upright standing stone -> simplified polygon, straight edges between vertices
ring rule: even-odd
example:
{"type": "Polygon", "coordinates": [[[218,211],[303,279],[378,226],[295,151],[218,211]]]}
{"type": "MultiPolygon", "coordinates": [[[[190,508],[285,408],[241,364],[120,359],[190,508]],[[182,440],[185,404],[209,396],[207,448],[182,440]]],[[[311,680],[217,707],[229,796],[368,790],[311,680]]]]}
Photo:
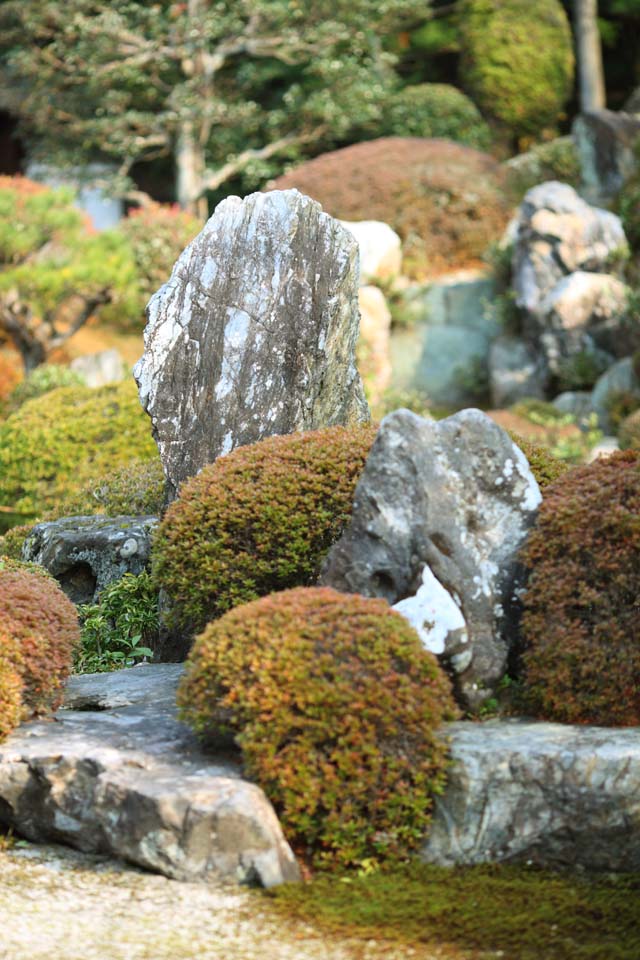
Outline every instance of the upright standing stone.
{"type": "Polygon", "coordinates": [[[358,330],[358,246],[353,237],[316,202],[292,189],[223,200],[200,234],[180,256],[167,283],[150,299],[145,337],[145,353],[134,369],[142,403],[150,417],[172,498],[180,483],[223,454],[271,435],[366,420],[369,415],[354,357],[358,330]]]}
{"type": "Polygon", "coordinates": [[[479,410],[467,409],[439,422],[426,420],[407,410],[399,410],[384,418],[356,490],[351,523],[340,541],[330,551],[322,573],[321,583],[348,592],[384,597],[415,626],[427,648],[444,659],[457,676],[458,695],[465,704],[476,708],[490,696],[506,669],[515,606],[523,572],[516,558],[542,497],[523,453],[500,427],[479,410]]]}

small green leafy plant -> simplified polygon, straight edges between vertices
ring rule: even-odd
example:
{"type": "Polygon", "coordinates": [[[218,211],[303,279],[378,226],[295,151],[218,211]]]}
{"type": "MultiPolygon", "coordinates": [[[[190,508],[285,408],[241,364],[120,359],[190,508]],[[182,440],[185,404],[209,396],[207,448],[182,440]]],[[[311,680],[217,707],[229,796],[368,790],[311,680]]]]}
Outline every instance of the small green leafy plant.
{"type": "Polygon", "coordinates": [[[138,575],[126,574],[119,580],[107,586],[102,592],[97,603],[82,605],[79,609],[82,625],[80,646],[73,666],[76,673],[106,672],[135,665],[139,661],[153,656],[153,650],[146,644],[151,643],[159,628],[158,598],[147,571],[138,575]]]}

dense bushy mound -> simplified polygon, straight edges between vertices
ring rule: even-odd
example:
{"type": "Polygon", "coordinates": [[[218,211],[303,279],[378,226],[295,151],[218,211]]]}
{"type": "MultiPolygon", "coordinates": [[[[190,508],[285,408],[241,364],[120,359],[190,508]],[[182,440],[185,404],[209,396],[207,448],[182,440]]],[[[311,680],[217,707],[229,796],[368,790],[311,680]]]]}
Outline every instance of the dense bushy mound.
{"type": "Polygon", "coordinates": [[[85,484],[126,463],[134,456],[138,459],[154,459],[157,455],[148,418],[141,409],[133,381],[93,389],[82,387],[62,388],[26,403],[0,426],[0,504],[22,514],[37,516],[54,509],[69,495],[85,484]]]}
{"type": "Polygon", "coordinates": [[[640,409],[627,416],[621,423],[619,429],[619,440],[621,449],[627,449],[640,450],[640,409]]]}
{"type": "Polygon", "coordinates": [[[22,714],[22,697],[23,683],[16,666],[19,659],[18,646],[12,635],[7,632],[0,626],[0,742],[5,739],[20,722],[22,714]]]}
{"type": "Polygon", "coordinates": [[[404,272],[416,278],[448,268],[464,266],[480,258],[489,244],[501,237],[509,212],[501,187],[501,171],[493,158],[472,148],[441,140],[391,137],[362,143],[326,154],[304,164],[276,180],[271,186],[277,189],[296,188],[320,202],[328,213],[345,220],[379,220],[390,224],[403,240],[404,272]]]}
{"type": "Polygon", "coordinates": [[[540,717],[561,722],[624,725],[640,725],[640,541],[640,454],[627,451],[582,467],[576,467],[547,488],[537,521],[521,557],[531,572],[524,602],[522,625],[525,688],[529,708],[540,717]]]}
{"type": "Polygon", "coordinates": [[[27,401],[41,396],[59,388],[73,386],[83,386],[85,382],[82,376],[64,365],[44,364],[32,371],[13,389],[7,400],[7,413],[14,412],[27,401]]]}
{"type": "Polygon", "coordinates": [[[112,470],[99,477],[95,477],[63,502],[57,512],[59,516],[69,516],[85,514],[98,514],[108,516],[130,515],[134,516],[155,515],[160,513],[163,506],[165,481],[161,463],[157,454],[154,459],[144,460],[136,460],[112,470]]]}
{"type": "Polygon", "coordinates": [[[511,136],[539,139],[541,131],[554,129],[572,90],[574,60],[571,30],[560,0],[474,0],[463,0],[458,10],[463,85],[486,115],[492,116],[508,130],[511,136]]]}
{"type": "Polygon", "coordinates": [[[456,715],[448,681],[433,655],[425,651],[412,627],[382,600],[342,594],[327,588],[302,588],[275,594],[236,609],[209,625],[195,643],[178,696],[184,717],[204,736],[237,731],[248,773],[265,789],[287,828],[315,858],[356,864],[369,857],[405,856],[420,844],[428,824],[433,794],[443,787],[446,746],[435,734],[442,721],[456,715]]]}
{"type": "Polygon", "coordinates": [[[0,415],[5,415],[5,401],[20,381],[20,373],[17,364],[0,352],[0,415]]]}
{"type": "Polygon", "coordinates": [[[385,103],[382,125],[384,134],[392,136],[448,139],[481,150],[487,149],[491,142],[491,132],[474,103],[461,91],[449,84],[437,83],[425,83],[403,87],[385,103]]]}
{"type": "Polygon", "coordinates": [[[347,428],[338,427],[274,437],[235,450],[220,458],[182,486],[179,497],[167,510],[154,542],[152,570],[156,584],[168,592],[176,622],[198,631],[207,621],[234,606],[283,588],[311,585],[318,577],[321,561],[332,543],[339,538],[350,516],[354,491],[376,432],[375,426],[366,425],[347,428]]]}
{"type": "Polygon", "coordinates": [[[510,437],[522,451],[527,459],[528,463],[541,491],[545,490],[547,486],[565,474],[570,468],[568,464],[554,456],[547,448],[514,432],[509,431],[510,437]]]}
{"type": "MultiPolygon", "coordinates": [[[[18,643],[18,661],[14,664],[23,682],[22,700],[27,713],[38,713],[58,705],[60,701],[62,685],[71,669],[73,649],[79,640],[79,627],[75,607],[52,578],[28,570],[6,567],[0,569],[0,638],[5,636],[5,643],[18,643]]],[[[13,650],[4,646],[3,653],[13,660],[13,650]]]]}

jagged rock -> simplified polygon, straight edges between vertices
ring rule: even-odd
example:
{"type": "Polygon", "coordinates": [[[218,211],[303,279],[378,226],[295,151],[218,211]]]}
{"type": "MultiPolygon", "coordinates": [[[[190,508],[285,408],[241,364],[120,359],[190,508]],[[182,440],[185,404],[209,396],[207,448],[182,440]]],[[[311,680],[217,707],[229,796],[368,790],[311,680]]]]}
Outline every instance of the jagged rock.
{"type": "Polygon", "coordinates": [[[70,368],[82,376],[87,386],[95,388],[108,384],[124,380],[126,373],[126,366],[117,349],[108,349],[95,354],[80,356],[71,361],[70,368]]]}
{"type": "Polygon", "coordinates": [[[519,209],[517,234],[512,263],[513,282],[517,305],[527,311],[535,311],[544,298],[563,277],[577,270],[596,272],[607,272],[613,255],[620,256],[627,247],[625,234],[619,217],[607,211],[591,206],[581,199],[571,186],[551,180],[528,191],[519,209]]]}
{"type": "Polygon", "coordinates": [[[516,557],[541,500],[539,489],[523,454],[497,424],[479,410],[469,409],[439,422],[426,420],[404,409],[384,418],[356,490],[351,522],[341,540],[330,550],[320,581],[342,591],[387,598],[416,626],[426,646],[450,663],[457,675],[458,695],[470,707],[476,707],[489,697],[505,671],[510,638],[509,630],[521,574],[516,557]]]}
{"type": "Polygon", "coordinates": [[[140,574],[149,564],[151,537],[159,518],[123,516],[114,517],[94,516],[81,517],[75,516],[36,524],[23,545],[22,559],[40,564],[59,582],[63,590],[75,604],[91,603],[103,588],[114,581],[121,579],[125,573],[140,574]]]}
{"type": "Polygon", "coordinates": [[[636,172],[638,165],[636,150],[640,137],[640,118],[631,113],[600,110],[578,115],[573,124],[572,133],[577,146],[583,184],[591,200],[600,203],[607,203],[616,197],[628,179],[636,172]]]}
{"type": "Polygon", "coordinates": [[[168,484],[168,497],[175,496],[179,483],[231,449],[273,435],[368,419],[368,410],[355,364],[355,346],[358,334],[358,250],[356,241],[338,221],[323,213],[319,204],[292,189],[223,200],[201,232],[178,259],[169,281],[150,299],[144,353],[134,370],[142,403],[150,416],[168,484]]]}
{"type": "Polygon", "coordinates": [[[360,285],[366,285],[376,280],[393,279],[401,274],[402,266],[402,251],[401,240],[397,233],[387,224],[381,221],[339,221],[353,236],[358,243],[360,259],[360,285]]]}
{"type": "Polygon", "coordinates": [[[390,383],[391,373],[390,350],[389,346],[391,322],[391,315],[384,295],[378,287],[366,285],[360,287],[359,294],[360,324],[360,334],[356,349],[358,368],[362,379],[366,387],[369,400],[372,404],[379,402],[390,383]]]}
{"type": "Polygon", "coordinates": [[[489,352],[489,379],[492,406],[500,408],[506,407],[526,397],[544,398],[544,385],[547,374],[546,368],[540,357],[534,349],[522,339],[505,334],[498,337],[492,342],[489,352]]]}
{"type": "Polygon", "coordinates": [[[114,673],[74,677],[68,683],[65,707],[55,715],[56,722],[32,722],[21,727],[0,746],[0,824],[33,841],[54,840],[88,852],[105,852],[178,880],[204,880],[213,876],[242,882],[257,880],[267,887],[298,878],[298,868],[274,812],[261,789],[243,779],[237,756],[209,756],[203,753],[193,733],[176,719],[175,692],[183,666],[146,664],[114,673]]]}
{"type": "Polygon", "coordinates": [[[640,870],[640,730],[577,726],[509,720],[479,723],[461,722],[447,725],[452,763],[444,793],[437,798],[430,833],[420,856],[426,861],[444,865],[467,864],[523,859],[542,865],[629,872],[640,870]]]}
{"type": "Polygon", "coordinates": [[[531,340],[541,343],[548,368],[552,374],[559,374],[564,363],[582,353],[592,351],[594,345],[616,356],[624,356],[631,348],[633,333],[625,323],[629,289],[623,282],[607,274],[589,272],[580,270],[562,278],[542,299],[536,309],[530,313],[528,326],[531,340]]]}

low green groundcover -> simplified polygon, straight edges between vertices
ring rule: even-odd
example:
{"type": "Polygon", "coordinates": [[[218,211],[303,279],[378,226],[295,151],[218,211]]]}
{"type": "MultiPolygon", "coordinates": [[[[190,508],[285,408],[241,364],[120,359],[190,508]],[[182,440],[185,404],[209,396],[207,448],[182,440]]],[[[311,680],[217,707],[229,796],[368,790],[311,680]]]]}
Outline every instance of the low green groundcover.
{"type": "Polygon", "coordinates": [[[328,934],[406,943],[408,948],[431,943],[451,943],[481,958],[495,957],[498,950],[506,960],[638,960],[640,956],[640,875],[628,875],[559,873],[525,866],[501,865],[449,868],[415,863],[406,867],[357,876],[318,875],[310,884],[287,885],[267,891],[277,910],[321,928],[328,934]]]}

